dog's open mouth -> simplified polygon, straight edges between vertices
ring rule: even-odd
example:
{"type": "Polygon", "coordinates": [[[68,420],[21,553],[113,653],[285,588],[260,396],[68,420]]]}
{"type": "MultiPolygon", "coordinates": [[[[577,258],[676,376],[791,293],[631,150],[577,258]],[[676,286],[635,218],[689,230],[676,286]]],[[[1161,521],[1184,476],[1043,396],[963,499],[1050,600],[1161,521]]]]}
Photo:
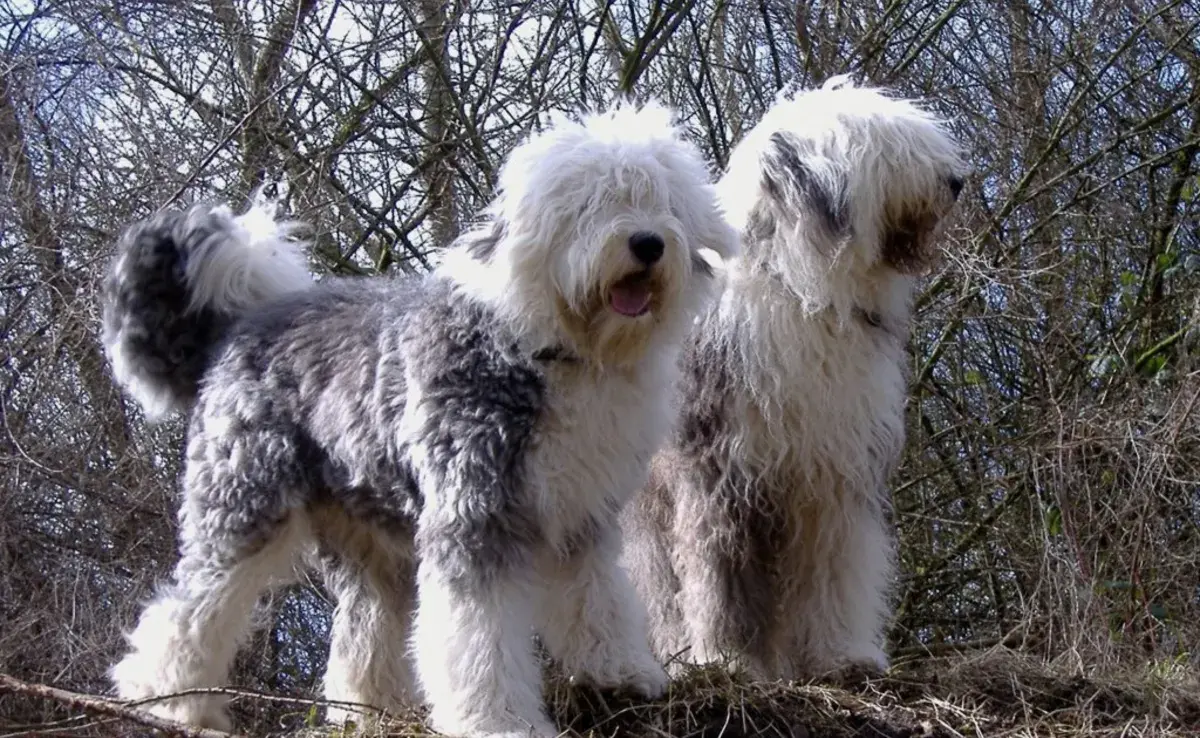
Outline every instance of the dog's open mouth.
{"type": "Polygon", "coordinates": [[[651,285],[651,280],[647,272],[639,272],[628,276],[618,281],[611,287],[609,295],[610,303],[613,310],[622,315],[630,317],[636,317],[649,312],[653,296],[651,285]]]}

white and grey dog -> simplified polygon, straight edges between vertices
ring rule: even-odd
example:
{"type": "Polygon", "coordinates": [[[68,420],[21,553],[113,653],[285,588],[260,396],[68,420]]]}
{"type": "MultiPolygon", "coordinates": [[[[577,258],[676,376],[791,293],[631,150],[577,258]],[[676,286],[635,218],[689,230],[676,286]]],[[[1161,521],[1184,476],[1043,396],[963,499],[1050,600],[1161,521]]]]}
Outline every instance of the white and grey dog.
{"type": "MultiPolygon", "coordinates": [[[[180,523],[181,555],[172,579],[145,608],[129,639],[131,650],[111,671],[121,697],[142,698],[223,684],[256,599],[274,580],[287,578],[298,557],[319,542],[337,600],[326,696],[390,708],[424,698],[435,729],[460,736],[549,736],[557,733],[543,709],[533,633],[574,677],[599,686],[629,688],[656,697],[668,679],[648,646],[644,610],[618,563],[620,509],[645,480],[650,459],[669,430],[679,348],[697,312],[714,289],[704,249],[725,256],[738,247],[735,231],[723,220],[705,163],[662,107],[622,105],[574,120],[563,118],[513,151],[500,174],[497,199],[433,274],[412,279],[311,279],[286,232],[262,207],[236,217],[223,207],[160,214],[127,232],[104,289],[103,336],[117,378],[152,414],[179,409],[191,413],[180,523]]],[[[229,723],[221,698],[200,694],[156,703],[159,713],[196,724],[223,727],[229,723]]]]}
{"type": "Polygon", "coordinates": [[[729,263],[723,295],[703,317],[684,354],[683,408],[674,437],[653,462],[649,485],[624,513],[627,566],[649,609],[652,642],[658,655],[704,662],[729,659],[759,678],[809,677],[849,664],[887,668],[882,643],[894,566],[888,480],[902,453],[907,379],[906,341],[915,276],[934,262],[937,231],[963,186],[964,165],[942,122],[915,104],[836,78],[821,88],[781,97],[738,146],[718,187],[730,221],[742,234],[743,254],[729,263]]]}

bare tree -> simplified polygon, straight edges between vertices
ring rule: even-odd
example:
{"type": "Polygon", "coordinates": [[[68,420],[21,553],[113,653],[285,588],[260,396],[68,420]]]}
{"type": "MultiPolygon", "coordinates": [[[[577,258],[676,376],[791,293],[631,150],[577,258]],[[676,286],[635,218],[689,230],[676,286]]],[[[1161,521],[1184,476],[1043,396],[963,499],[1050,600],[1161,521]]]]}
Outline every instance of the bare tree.
{"type": "MultiPolygon", "coordinates": [[[[101,690],[131,611],[171,563],[181,423],[150,426],[113,388],[96,337],[96,285],[122,226],[161,207],[216,196],[239,203],[265,176],[287,175],[293,214],[313,224],[314,270],[341,273],[420,272],[491,195],[504,154],[550,112],[606,102],[619,95],[654,96],[674,104],[717,170],[781,89],[846,73],[920,97],[951,120],[975,167],[947,242],[947,260],[925,283],[911,345],[913,373],[909,454],[894,481],[903,568],[891,641],[902,652],[1017,638],[1036,654],[1128,663],[1193,659],[1200,636],[1200,363],[1200,14],[1184,0],[1032,2],[804,2],[703,0],[374,3],[363,0],[214,0],[206,4],[34,0],[0,7],[0,172],[0,334],[0,671],[90,691],[101,690]]],[[[319,587],[304,584],[277,596],[259,638],[239,663],[240,683],[294,693],[311,693],[322,669],[329,607],[319,587]]]]}

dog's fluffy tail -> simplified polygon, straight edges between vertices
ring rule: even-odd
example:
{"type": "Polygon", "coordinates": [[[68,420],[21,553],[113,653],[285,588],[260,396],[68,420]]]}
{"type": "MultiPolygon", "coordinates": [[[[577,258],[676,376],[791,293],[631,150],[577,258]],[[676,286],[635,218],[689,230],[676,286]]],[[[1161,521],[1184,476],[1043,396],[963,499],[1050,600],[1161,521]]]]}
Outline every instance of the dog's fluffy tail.
{"type": "Polygon", "coordinates": [[[185,212],[162,212],[129,228],[121,237],[118,252],[103,287],[102,341],[117,381],[142,405],[148,418],[155,419],[192,406],[212,349],[232,320],[284,294],[309,287],[314,283],[306,265],[302,243],[289,239],[299,224],[275,221],[276,203],[258,191],[248,212],[235,217],[227,207],[199,205],[185,212]]]}

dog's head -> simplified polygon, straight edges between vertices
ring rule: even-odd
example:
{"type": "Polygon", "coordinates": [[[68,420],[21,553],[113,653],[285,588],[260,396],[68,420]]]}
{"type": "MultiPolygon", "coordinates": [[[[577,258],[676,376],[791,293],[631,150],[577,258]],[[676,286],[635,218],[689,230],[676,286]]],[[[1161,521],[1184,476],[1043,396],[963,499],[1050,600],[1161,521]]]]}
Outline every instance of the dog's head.
{"type": "Polygon", "coordinates": [[[721,183],[723,202],[734,224],[744,230],[748,260],[761,262],[787,279],[801,273],[806,280],[840,271],[853,275],[871,272],[881,265],[904,274],[920,274],[936,262],[939,227],[956,202],[967,171],[959,150],[940,120],[910,101],[891,97],[880,90],[855,86],[844,78],[835,78],[822,87],[779,99],[731,156],[728,171],[721,183]]]}
{"type": "Polygon", "coordinates": [[[500,173],[498,197],[491,208],[491,237],[476,241],[474,255],[504,290],[502,301],[510,313],[544,332],[548,321],[576,352],[605,365],[636,362],[651,344],[673,342],[681,336],[710,291],[712,269],[704,251],[726,258],[738,247],[736,234],[722,216],[706,164],[697,148],[682,138],[668,110],[654,103],[640,107],[623,102],[607,110],[575,118],[561,117],[512,152],[500,173]]]}

